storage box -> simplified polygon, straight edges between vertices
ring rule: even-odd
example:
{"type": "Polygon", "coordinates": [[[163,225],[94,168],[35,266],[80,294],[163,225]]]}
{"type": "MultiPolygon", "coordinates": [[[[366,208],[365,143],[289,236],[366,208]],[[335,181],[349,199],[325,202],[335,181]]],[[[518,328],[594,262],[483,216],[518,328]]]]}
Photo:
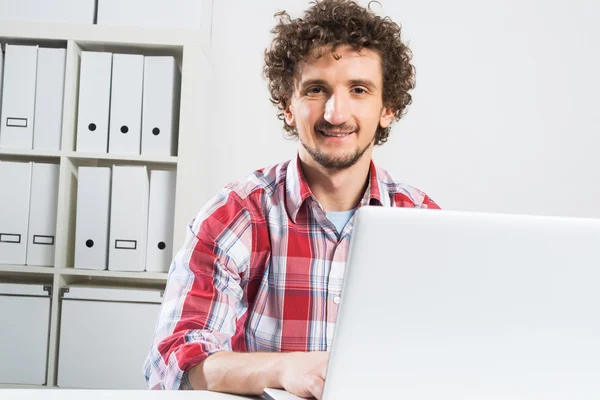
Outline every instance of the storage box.
{"type": "Polygon", "coordinates": [[[142,371],[142,367],[151,345],[162,299],[160,290],[150,290],[72,286],[61,290],[62,303],[57,385],[62,388],[103,389],[147,389],[142,371]]]}
{"type": "Polygon", "coordinates": [[[0,383],[7,384],[19,384],[42,385],[46,383],[47,358],[49,334],[51,290],[51,286],[32,284],[16,284],[0,283],[0,383]]]}

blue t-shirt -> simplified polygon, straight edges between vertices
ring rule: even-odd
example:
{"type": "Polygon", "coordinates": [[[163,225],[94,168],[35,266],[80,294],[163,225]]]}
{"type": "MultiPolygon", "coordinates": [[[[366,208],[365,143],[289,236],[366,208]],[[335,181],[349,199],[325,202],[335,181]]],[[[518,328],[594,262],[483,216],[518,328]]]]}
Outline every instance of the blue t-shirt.
{"type": "Polygon", "coordinates": [[[348,222],[352,217],[355,211],[355,209],[347,211],[339,212],[326,212],[327,217],[335,226],[339,236],[348,222]]]}

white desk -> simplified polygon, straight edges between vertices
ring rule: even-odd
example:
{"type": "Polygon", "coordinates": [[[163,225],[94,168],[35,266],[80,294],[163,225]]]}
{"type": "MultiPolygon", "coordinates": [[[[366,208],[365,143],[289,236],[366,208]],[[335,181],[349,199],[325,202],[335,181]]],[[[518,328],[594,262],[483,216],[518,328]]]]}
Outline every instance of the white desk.
{"type": "Polygon", "coordinates": [[[252,397],[238,396],[206,391],[161,391],[139,390],[83,390],[61,389],[0,389],[0,399],[5,400],[251,400],[259,400],[263,397],[252,397]]]}

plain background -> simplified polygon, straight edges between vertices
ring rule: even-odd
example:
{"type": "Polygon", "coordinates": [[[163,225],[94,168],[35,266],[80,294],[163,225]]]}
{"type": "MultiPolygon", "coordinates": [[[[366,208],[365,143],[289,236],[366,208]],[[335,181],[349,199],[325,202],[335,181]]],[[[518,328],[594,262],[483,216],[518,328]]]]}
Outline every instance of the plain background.
{"type": "MultiPolygon", "coordinates": [[[[413,94],[413,102],[404,118],[395,124],[389,141],[374,152],[375,162],[390,171],[396,180],[416,186],[427,193],[445,209],[572,216],[599,217],[600,179],[598,96],[600,89],[600,3],[590,0],[488,0],[484,2],[473,0],[423,0],[415,1],[382,0],[370,6],[377,14],[389,16],[403,27],[403,38],[413,50],[418,84],[413,94]]],[[[241,179],[253,170],[295,157],[298,142],[285,139],[274,107],[269,101],[266,83],[261,76],[264,49],[269,45],[275,12],[284,9],[296,17],[309,6],[309,0],[214,0],[212,45],[215,85],[211,98],[214,105],[215,128],[205,136],[212,177],[205,183],[210,194],[231,181],[241,179]]]]}

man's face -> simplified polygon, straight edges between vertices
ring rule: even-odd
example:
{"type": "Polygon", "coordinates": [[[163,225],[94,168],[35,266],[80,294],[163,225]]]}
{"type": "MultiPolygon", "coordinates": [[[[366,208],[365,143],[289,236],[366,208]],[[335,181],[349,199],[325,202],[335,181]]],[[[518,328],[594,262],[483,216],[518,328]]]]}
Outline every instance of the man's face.
{"type": "Polygon", "coordinates": [[[377,52],[367,49],[362,49],[360,54],[349,46],[341,46],[336,49],[336,53],[342,57],[338,61],[334,58],[329,48],[325,48],[323,57],[316,58],[317,50],[313,51],[305,60],[299,63],[296,75],[295,89],[292,98],[285,110],[285,118],[288,125],[296,127],[301,145],[301,156],[308,156],[325,168],[337,170],[348,168],[366,155],[370,160],[377,126],[388,127],[393,118],[395,112],[382,106],[382,80],[381,58],[377,52]]]}

